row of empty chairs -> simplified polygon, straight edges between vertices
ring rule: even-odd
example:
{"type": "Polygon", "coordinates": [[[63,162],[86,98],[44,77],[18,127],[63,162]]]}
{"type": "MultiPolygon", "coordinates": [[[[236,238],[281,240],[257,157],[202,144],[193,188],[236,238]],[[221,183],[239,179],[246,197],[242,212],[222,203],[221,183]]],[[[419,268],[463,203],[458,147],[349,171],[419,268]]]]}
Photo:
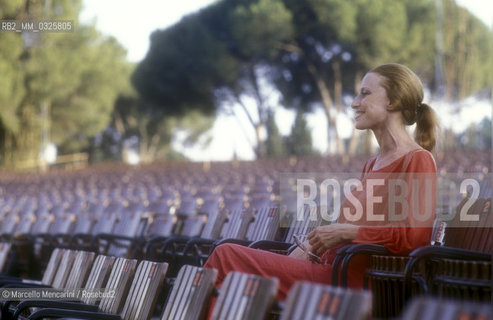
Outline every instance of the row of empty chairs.
{"type": "MultiPolygon", "coordinates": [[[[293,187],[280,184],[279,175],[283,172],[302,172],[332,170],[341,172],[345,170],[360,171],[364,158],[348,161],[341,159],[332,159],[337,164],[329,163],[326,158],[305,159],[229,164],[172,164],[137,167],[98,167],[70,173],[61,172],[33,176],[8,174],[0,177],[0,229],[1,235],[0,260],[5,270],[34,275],[33,269],[48,269],[49,258],[55,249],[82,249],[101,255],[166,263],[166,275],[171,280],[165,283],[165,287],[174,283],[173,291],[179,281],[174,279],[183,266],[192,264],[200,268],[214,246],[222,242],[234,242],[257,248],[286,252],[293,248],[293,232],[306,234],[322,221],[301,225],[292,219],[299,209],[294,206],[281,207],[280,190],[293,187]]],[[[368,286],[373,315],[381,318],[396,317],[419,294],[483,301],[492,295],[484,284],[491,280],[491,263],[481,258],[491,257],[488,228],[486,233],[467,232],[461,237],[469,242],[480,242],[482,246],[480,260],[473,260],[473,267],[465,266],[451,258],[434,258],[433,269],[425,270],[423,282],[415,269],[406,270],[410,257],[392,257],[379,249],[380,256],[372,256],[373,266],[367,276],[370,280],[368,286]],[[401,274],[398,283],[381,277],[384,273],[401,274]],[[407,292],[411,286],[405,285],[407,272],[412,284],[412,292],[407,292]],[[462,288],[474,285],[471,293],[465,294],[462,288]],[[472,271],[464,275],[456,270],[467,268],[472,271]],[[461,283],[457,282],[457,274],[461,275],[461,283]],[[379,274],[380,280],[370,273],[379,274]],[[389,305],[395,306],[393,310],[388,310],[389,305]]],[[[486,175],[491,165],[483,162],[473,165],[474,169],[486,175]]],[[[341,267],[344,272],[344,259],[352,254],[352,249],[341,253],[341,267]]],[[[481,216],[483,220],[492,217],[488,210],[481,216]]],[[[483,207],[477,205],[473,208],[482,212],[487,202],[483,201],[483,207]]],[[[449,165],[440,174],[452,171],[453,167],[449,165]]],[[[446,235],[452,233],[453,226],[448,224],[446,235]]],[[[486,187],[481,199],[489,199],[486,187]]],[[[273,303],[268,309],[276,309],[279,303],[273,303]]],[[[466,176],[467,170],[460,170],[459,175],[466,176]]],[[[448,246],[451,240],[446,238],[444,243],[448,246]]],[[[333,285],[345,286],[337,281],[333,285]]],[[[439,162],[449,160],[444,156],[439,162]]],[[[301,208],[306,215],[308,208],[301,208]]],[[[446,199],[457,195],[451,193],[446,199]]],[[[475,230],[471,224],[469,230],[475,230]]]]}
{"type": "MultiPolygon", "coordinates": [[[[160,297],[168,268],[168,264],[100,255],[95,257],[94,253],[90,252],[55,249],[42,281],[38,283],[38,288],[50,287],[66,290],[83,288],[89,292],[100,292],[99,297],[87,296],[69,301],[31,300],[2,302],[2,319],[42,319],[56,317],[68,317],[82,319],[114,319],[139,320],[160,319],[187,320],[202,319],[208,313],[211,319],[258,319],[275,318],[284,320],[319,319],[368,319],[372,311],[371,294],[367,291],[359,291],[307,282],[298,282],[291,288],[286,301],[275,301],[278,283],[276,277],[268,278],[255,275],[233,272],[228,274],[221,289],[215,289],[216,270],[186,265],[182,267],[172,287],[160,308],[156,308],[160,297]]],[[[402,316],[403,320],[426,319],[491,319],[493,315],[491,305],[478,303],[446,301],[417,298],[410,303],[402,316]]],[[[35,282],[3,276],[1,284],[4,289],[6,284],[33,286],[35,282]]]]}

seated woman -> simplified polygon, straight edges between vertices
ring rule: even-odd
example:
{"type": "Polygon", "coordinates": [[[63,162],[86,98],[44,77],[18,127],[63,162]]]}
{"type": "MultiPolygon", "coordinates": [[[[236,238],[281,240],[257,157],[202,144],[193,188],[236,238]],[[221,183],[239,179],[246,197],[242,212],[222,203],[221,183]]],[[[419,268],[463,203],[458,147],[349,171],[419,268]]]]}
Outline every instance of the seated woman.
{"type": "MultiPolygon", "coordinates": [[[[384,64],[368,72],[363,78],[360,91],[352,103],[355,114],[355,127],[360,130],[369,129],[374,133],[380,147],[378,155],[368,160],[363,169],[361,185],[353,190],[353,198],[344,201],[338,223],[317,227],[308,236],[308,240],[304,244],[312,252],[322,256],[323,263],[313,263],[303,251],[297,248],[288,256],[273,253],[232,244],[224,244],[217,247],[206,262],[205,267],[218,269],[217,285],[219,288],[228,272],[235,271],[279,278],[278,299],[284,300],[291,286],[297,281],[302,280],[330,284],[332,268],[331,264],[335,258],[337,249],[348,243],[368,243],[381,244],[395,254],[406,254],[418,247],[429,244],[431,234],[431,227],[435,212],[436,165],[431,152],[434,147],[437,122],[432,108],[423,102],[423,89],[419,78],[407,67],[397,64],[384,64]],[[415,140],[407,133],[406,126],[416,123],[415,140]],[[372,191],[373,201],[368,201],[367,186],[373,178],[372,191]],[[402,179],[407,185],[393,183],[394,189],[389,189],[390,180],[402,179]],[[391,202],[401,211],[389,215],[388,209],[391,202]],[[420,178],[422,174],[433,177],[431,180],[420,178]],[[415,195],[409,196],[402,200],[402,192],[415,195]],[[359,200],[361,207],[354,205],[355,199],[359,200]],[[358,216],[358,211],[363,213],[359,218],[352,219],[358,216]],[[367,209],[367,204],[372,204],[372,209],[367,209]],[[424,201],[427,196],[432,201],[424,201]]],[[[349,287],[362,287],[362,276],[369,263],[366,257],[358,257],[349,265],[348,282],[349,287]]]]}

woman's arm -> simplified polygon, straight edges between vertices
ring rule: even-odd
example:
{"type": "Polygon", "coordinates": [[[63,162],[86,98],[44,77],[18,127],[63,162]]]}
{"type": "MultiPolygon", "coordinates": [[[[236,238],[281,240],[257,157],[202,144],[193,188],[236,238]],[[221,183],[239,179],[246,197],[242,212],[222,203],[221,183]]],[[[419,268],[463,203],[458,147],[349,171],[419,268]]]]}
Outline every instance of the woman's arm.
{"type": "Polygon", "coordinates": [[[337,245],[342,242],[351,241],[357,238],[359,226],[350,224],[342,224],[336,223],[330,225],[320,226],[314,229],[308,236],[308,240],[312,250],[315,254],[320,255],[324,253],[328,249],[337,245]]]}

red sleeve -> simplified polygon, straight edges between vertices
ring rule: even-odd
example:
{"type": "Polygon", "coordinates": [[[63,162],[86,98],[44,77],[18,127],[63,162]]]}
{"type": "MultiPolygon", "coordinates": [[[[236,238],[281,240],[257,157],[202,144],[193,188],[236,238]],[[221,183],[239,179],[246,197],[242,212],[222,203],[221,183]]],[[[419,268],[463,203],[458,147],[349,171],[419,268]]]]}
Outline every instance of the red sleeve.
{"type": "MultiPolygon", "coordinates": [[[[409,214],[407,220],[403,223],[389,223],[379,226],[360,226],[357,237],[353,242],[356,243],[369,243],[382,244],[390,251],[395,254],[407,254],[416,248],[430,243],[433,222],[435,215],[435,211],[436,201],[435,197],[436,183],[436,167],[435,162],[431,154],[425,150],[421,150],[413,153],[412,157],[404,171],[407,173],[405,178],[410,180],[413,178],[418,180],[416,188],[420,197],[426,196],[426,193],[431,194],[429,203],[431,203],[429,219],[422,221],[417,221],[413,215],[409,214]],[[431,182],[433,183],[426,188],[425,184],[431,182]]],[[[421,204],[425,201],[419,201],[420,210],[424,210],[421,204]]],[[[409,203],[410,211],[412,211],[412,203],[409,203]]]]}

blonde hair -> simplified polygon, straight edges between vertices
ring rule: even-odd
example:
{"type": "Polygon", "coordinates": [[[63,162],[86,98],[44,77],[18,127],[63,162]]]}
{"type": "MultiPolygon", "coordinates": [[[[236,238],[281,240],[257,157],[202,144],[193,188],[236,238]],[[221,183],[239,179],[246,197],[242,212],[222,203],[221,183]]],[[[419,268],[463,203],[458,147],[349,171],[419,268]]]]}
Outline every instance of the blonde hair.
{"type": "Polygon", "coordinates": [[[416,123],[415,140],[420,146],[429,151],[432,151],[436,142],[436,132],[438,128],[438,122],[435,113],[431,107],[423,102],[423,87],[421,81],[415,73],[407,67],[403,65],[394,63],[389,63],[378,66],[369,72],[378,74],[384,78],[381,84],[385,89],[388,97],[395,111],[401,111],[406,126],[416,123]]]}

